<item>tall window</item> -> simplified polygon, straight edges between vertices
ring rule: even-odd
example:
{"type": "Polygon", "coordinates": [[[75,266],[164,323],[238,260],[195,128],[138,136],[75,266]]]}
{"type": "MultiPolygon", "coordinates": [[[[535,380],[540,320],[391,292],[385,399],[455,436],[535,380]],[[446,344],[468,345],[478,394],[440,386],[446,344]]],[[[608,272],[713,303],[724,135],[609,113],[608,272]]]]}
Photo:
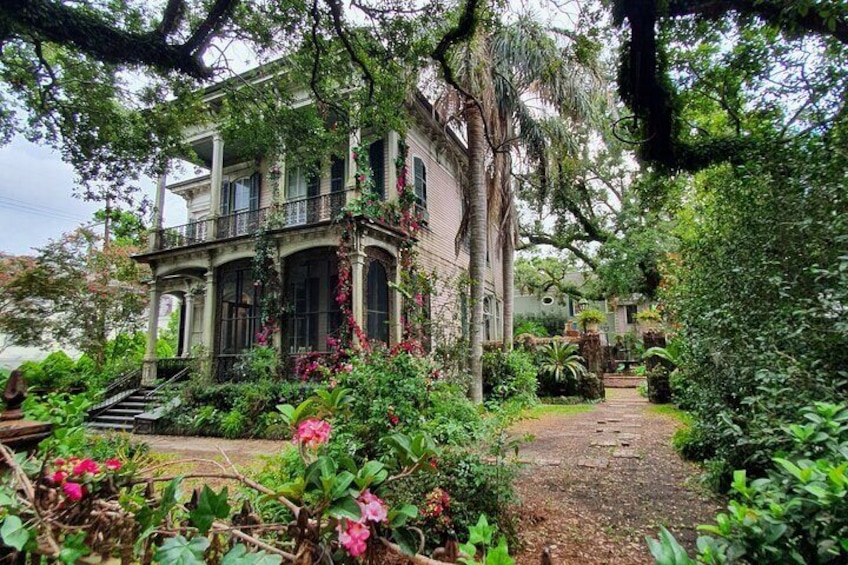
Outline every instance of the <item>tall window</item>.
{"type": "Polygon", "coordinates": [[[331,163],[331,192],[340,192],[344,190],[345,184],[345,162],[344,158],[333,156],[331,163]]]}
{"type": "Polygon", "coordinates": [[[235,265],[223,267],[220,272],[220,330],[219,353],[224,354],[237,354],[251,347],[259,330],[260,317],[259,306],[260,288],[253,285],[252,272],[252,265],[248,262],[241,262],[235,265]]]}
{"type": "Polygon", "coordinates": [[[221,215],[227,215],[250,210],[259,210],[260,176],[258,172],[249,177],[243,177],[231,182],[224,182],[222,187],[221,202],[221,215]]]}
{"type": "Polygon", "coordinates": [[[366,297],[367,311],[366,331],[369,338],[387,343],[389,339],[389,295],[387,273],[380,261],[372,260],[369,265],[367,281],[367,293],[366,297]]]}
{"type": "Polygon", "coordinates": [[[636,323],[637,305],[626,305],[626,323],[631,325],[636,323]]]}
{"type": "Polygon", "coordinates": [[[415,193],[418,205],[422,207],[426,208],[427,196],[427,175],[426,166],[423,160],[418,157],[413,158],[414,185],[415,193]]]}
{"type": "Polygon", "coordinates": [[[381,199],[385,199],[385,173],[384,150],[384,143],[381,138],[369,145],[369,165],[372,171],[373,184],[374,184],[373,190],[381,199]]]}
{"type": "Polygon", "coordinates": [[[290,352],[295,353],[318,349],[321,277],[307,276],[292,281],[290,296],[293,304],[293,311],[290,317],[289,340],[290,352]]]}
{"type": "Polygon", "coordinates": [[[302,167],[296,167],[288,170],[287,189],[286,195],[288,200],[295,200],[318,195],[320,188],[320,177],[317,173],[311,172],[302,167]]]}

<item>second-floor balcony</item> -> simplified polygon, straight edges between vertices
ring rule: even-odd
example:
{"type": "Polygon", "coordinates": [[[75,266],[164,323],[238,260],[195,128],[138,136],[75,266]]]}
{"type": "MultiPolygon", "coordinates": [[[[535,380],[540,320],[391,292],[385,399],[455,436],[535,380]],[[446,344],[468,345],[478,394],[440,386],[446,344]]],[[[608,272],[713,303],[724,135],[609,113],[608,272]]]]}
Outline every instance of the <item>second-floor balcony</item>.
{"type": "Polygon", "coordinates": [[[255,210],[245,210],[212,219],[196,220],[183,225],[160,229],[156,235],[156,250],[161,251],[194,245],[202,243],[230,239],[254,234],[263,226],[272,229],[280,229],[328,223],[337,218],[346,204],[350,191],[339,191],[325,194],[294,200],[255,210]]]}

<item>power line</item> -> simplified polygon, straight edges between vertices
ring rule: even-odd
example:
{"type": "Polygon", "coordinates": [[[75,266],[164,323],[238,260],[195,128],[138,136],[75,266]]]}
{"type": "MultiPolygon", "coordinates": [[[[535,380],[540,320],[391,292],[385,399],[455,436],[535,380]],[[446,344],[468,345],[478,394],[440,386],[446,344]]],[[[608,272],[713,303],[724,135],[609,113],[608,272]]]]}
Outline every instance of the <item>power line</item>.
{"type": "Polygon", "coordinates": [[[89,218],[83,218],[65,210],[28,202],[16,199],[10,197],[0,196],[0,208],[4,208],[13,211],[57,219],[83,222],[89,220],[89,218]]]}

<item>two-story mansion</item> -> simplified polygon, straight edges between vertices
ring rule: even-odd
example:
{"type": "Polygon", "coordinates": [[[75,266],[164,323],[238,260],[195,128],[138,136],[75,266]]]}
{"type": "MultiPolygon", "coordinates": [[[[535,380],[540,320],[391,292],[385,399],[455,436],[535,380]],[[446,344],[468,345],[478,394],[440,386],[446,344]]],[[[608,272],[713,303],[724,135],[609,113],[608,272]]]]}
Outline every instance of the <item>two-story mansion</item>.
{"type": "MultiPolygon", "coordinates": [[[[300,168],[286,165],[285,158],[244,160],[211,123],[187,132],[187,140],[195,154],[194,163],[209,170],[207,175],[169,185],[163,176],[158,183],[153,234],[148,252],[135,258],[150,265],[153,275],[150,285],[151,310],[144,373],[146,383],[156,377],[155,347],[159,299],[162,294],[174,295],[180,302],[179,356],[189,356],[199,345],[214,358],[217,378],[225,380],[234,360],[253,345],[260,327],[259,287],[254,284],[252,269],[256,232],[273,216],[276,220],[268,229],[285,293],[280,332],[273,343],[290,355],[328,350],[328,337],[340,329],[340,310],[334,299],[338,276],[337,257],[341,228],[337,221],[340,210],[356,196],[355,169],[351,149],[367,140],[376,193],[386,200],[397,199],[395,162],[401,137],[395,131],[377,140],[367,130],[351,133],[349,146],[318,175],[308,178],[300,168]],[[187,204],[188,216],[182,225],[162,227],[164,190],[180,195],[187,204]]],[[[467,298],[455,289],[470,263],[466,247],[455,252],[455,239],[462,216],[461,178],[467,158],[466,145],[444,124],[424,95],[416,94],[406,104],[410,124],[406,133],[408,178],[426,220],[418,236],[419,267],[438,276],[437,290],[428,298],[432,320],[455,335],[467,329],[467,298]]],[[[396,227],[362,220],[352,245],[352,314],[369,338],[392,345],[401,338],[401,295],[392,284],[398,280],[398,245],[403,234],[396,227]]],[[[501,330],[502,294],[499,253],[491,244],[497,239],[492,228],[486,284],[487,339],[499,339],[501,330]]],[[[212,88],[206,93],[211,103],[217,94],[212,88]]]]}

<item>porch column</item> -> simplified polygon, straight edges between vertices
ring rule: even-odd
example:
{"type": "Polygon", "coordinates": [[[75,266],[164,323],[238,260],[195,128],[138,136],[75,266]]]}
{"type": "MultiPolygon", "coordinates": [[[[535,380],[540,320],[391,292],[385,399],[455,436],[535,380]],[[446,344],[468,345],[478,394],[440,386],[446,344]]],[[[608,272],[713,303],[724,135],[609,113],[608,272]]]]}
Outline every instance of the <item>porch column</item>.
{"type": "Polygon", "coordinates": [[[400,263],[396,261],[395,274],[395,288],[393,292],[393,299],[391,305],[390,319],[391,335],[390,340],[392,345],[399,344],[403,338],[402,306],[403,295],[399,290],[402,286],[400,263]]]}
{"type": "MultiPolygon", "coordinates": [[[[345,185],[345,188],[353,189],[356,184],[355,178],[356,176],[356,161],[353,157],[354,150],[358,148],[361,140],[361,132],[358,127],[349,134],[349,147],[347,155],[347,177],[345,185]]],[[[352,197],[349,193],[348,198],[352,197]]]]}
{"type": "Polygon", "coordinates": [[[274,194],[274,204],[283,204],[286,199],[287,169],[286,166],[286,156],[284,150],[279,156],[276,162],[276,167],[278,171],[278,175],[276,192],[274,194]]]}
{"type": "Polygon", "coordinates": [[[206,273],[203,322],[203,345],[206,351],[206,355],[212,357],[214,353],[215,317],[216,295],[215,272],[214,268],[210,266],[206,273]]]}
{"type": "Polygon", "coordinates": [[[149,239],[149,251],[154,252],[160,247],[161,239],[161,232],[163,225],[164,203],[165,192],[167,180],[166,175],[164,171],[158,176],[155,197],[155,204],[153,212],[152,235],[149,239]]]}
{"type": "Polygon", "coordinates": [[[208,217],[211,224],[209,228],[210,239],[215,239],[217,236],[217,219],[219,215],[221,207],[221,193],[223,178],[223,160],[224,142],[219,132],[215,132],[212,137],[213,145],[212,165],[211,174],[211,189],[210,212],[208,217]]]}
{"type": "Polygon", "coordinates": [[[143,360],[142,373],[142,386],[149,386],[153,384],[157,377],[157,369],[156,346],[158,335],[159,310],[161,293],[155,278],[150,284],[149,291],[148,322],[146,352],[143,360]]]}
{"type": "Polygon", "coordinates": [[[352,313],[355,321],[360,328],[364,328],[365,319],[364,312],[364,299],[365,293],[364,270],[365,260],[366,256],[364,252],[358,250],[351,253],[350,257],[352,268],[352,313]]]}
{"type": "Polygon", "coordinates": [[[194,313],[194,297],[190,289],[186,292],[184,302],[184,311],[185,315],[182,326],[183,337],[182,340],[183,346],[182,357],[190,357],[191,353],[191,341],[194,313]]]}

